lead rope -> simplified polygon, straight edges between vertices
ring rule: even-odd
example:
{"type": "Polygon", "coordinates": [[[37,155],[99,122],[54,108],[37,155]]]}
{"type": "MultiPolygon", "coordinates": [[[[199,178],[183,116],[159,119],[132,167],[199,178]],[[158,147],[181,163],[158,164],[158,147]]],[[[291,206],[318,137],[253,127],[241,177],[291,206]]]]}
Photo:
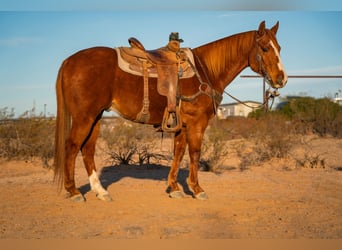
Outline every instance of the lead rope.
{"type": "Polygon", "coordinates": [[[270,99],[272,99],[272,101],[271,105],[268,109],[268,110],[272,109],[272,105],[273,107],[275,97],[279,96],[279,92],[278,94],[277,90],[271,91],[270,88],[271,90],[270,86],[265,92],[264,94],[266,95],[265,99],[263,103],[257,106],[253,106],[249,105],[235,97],[230,94],[226,91],[224,89],[224,93],[234,100],[243,105],[249,108],[254,109],[258,109],[264,107],[265,107],[266,103],[267,105],[270,99]]]}
{"type": "Polygon", "coordinates": [[[261,105],[255,106],[251,106],[247,104],[239,99],[233,96],[226,91],[224,89],[224,93],[234,100],[243,105],[249,108],[255,109],[256,108],[260,108],[264,106],[266,102],[266,99],[261,105]]]}

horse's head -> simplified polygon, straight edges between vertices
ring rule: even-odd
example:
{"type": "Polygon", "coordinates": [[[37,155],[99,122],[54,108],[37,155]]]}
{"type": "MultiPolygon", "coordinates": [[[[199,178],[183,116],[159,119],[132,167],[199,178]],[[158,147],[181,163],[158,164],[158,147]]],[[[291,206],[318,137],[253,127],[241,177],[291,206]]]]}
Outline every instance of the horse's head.
{"type": "Polygon", "coordinates": [[[257,73],[261,74],[266,80],[269,85],[274,88],[281,88],[285,86],[287,81],[287,75],[283,66],[280,56],[280,47],[276,38],[276,34],[279,26],[279,21],[270,29],[265,29],[265,20],[260,25],[255,37],[255,45],[251,51],[249,61],[251,69],[257,73]]]}

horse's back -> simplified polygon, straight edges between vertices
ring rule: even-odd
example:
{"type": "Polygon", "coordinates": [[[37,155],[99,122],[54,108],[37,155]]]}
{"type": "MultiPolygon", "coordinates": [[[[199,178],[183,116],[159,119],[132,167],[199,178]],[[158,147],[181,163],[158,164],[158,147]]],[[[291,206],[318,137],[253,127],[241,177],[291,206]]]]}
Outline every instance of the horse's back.
{"type": "Polygon", "coordinates": [[[79,70],[83,69],[84,70],[93,69],[96,67],[103,67],[112,63],[117,63],[117,57],[116,52],[113,48],[105,47],[94,47],[90,48],[84,49],[73,54],[64,60],[63,65],[64,75],[65,72],[77,74],[80,72],[74,70],[79,70]]]}
{"type": "Polygon", "coordinates": [[[61,82],[63,91],[64,99],[71,113],[86,112],[95,114],[110,106],[113,91],[115,75],[115,71],[117,67],[117,56],[114,49],[107,47],[94,47],[79,51],[65,59],[61,67],[62,80],[61,82]]]}

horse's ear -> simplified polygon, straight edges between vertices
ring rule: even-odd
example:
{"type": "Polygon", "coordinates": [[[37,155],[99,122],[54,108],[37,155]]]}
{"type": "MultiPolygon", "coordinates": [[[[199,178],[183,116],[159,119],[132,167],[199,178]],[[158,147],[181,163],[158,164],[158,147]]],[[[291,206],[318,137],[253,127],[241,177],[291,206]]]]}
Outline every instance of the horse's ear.
{"type": "Polygon", "coordinates": [[[275,36],[279,27],[279,21],[277,21],[277,22],[271,29],[271,30],[274,34],[275,36]]]}
{"type": "Polygon", "coordinates": [[[264,35],[265,31],[265,21],[262,21],[259,26],[258,30],[258,34],[260,37],[264,35]]]}

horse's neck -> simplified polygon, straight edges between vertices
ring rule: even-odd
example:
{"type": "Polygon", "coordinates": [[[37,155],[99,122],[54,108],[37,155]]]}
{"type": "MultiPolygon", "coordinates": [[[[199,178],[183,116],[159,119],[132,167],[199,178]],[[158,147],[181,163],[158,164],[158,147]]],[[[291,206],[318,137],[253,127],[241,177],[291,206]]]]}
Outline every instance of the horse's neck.
{"type": "Polygon", "coordinates": [[[249,32],[245,32],[221,39],[194,49],[194,52],[202,63],[205,70],[214,88],[218,91],[222,93],[226,86],[227,86],[236,78],[239,73],[249,66],[249,56],[254,40],[254,30],[249,32]]]}

